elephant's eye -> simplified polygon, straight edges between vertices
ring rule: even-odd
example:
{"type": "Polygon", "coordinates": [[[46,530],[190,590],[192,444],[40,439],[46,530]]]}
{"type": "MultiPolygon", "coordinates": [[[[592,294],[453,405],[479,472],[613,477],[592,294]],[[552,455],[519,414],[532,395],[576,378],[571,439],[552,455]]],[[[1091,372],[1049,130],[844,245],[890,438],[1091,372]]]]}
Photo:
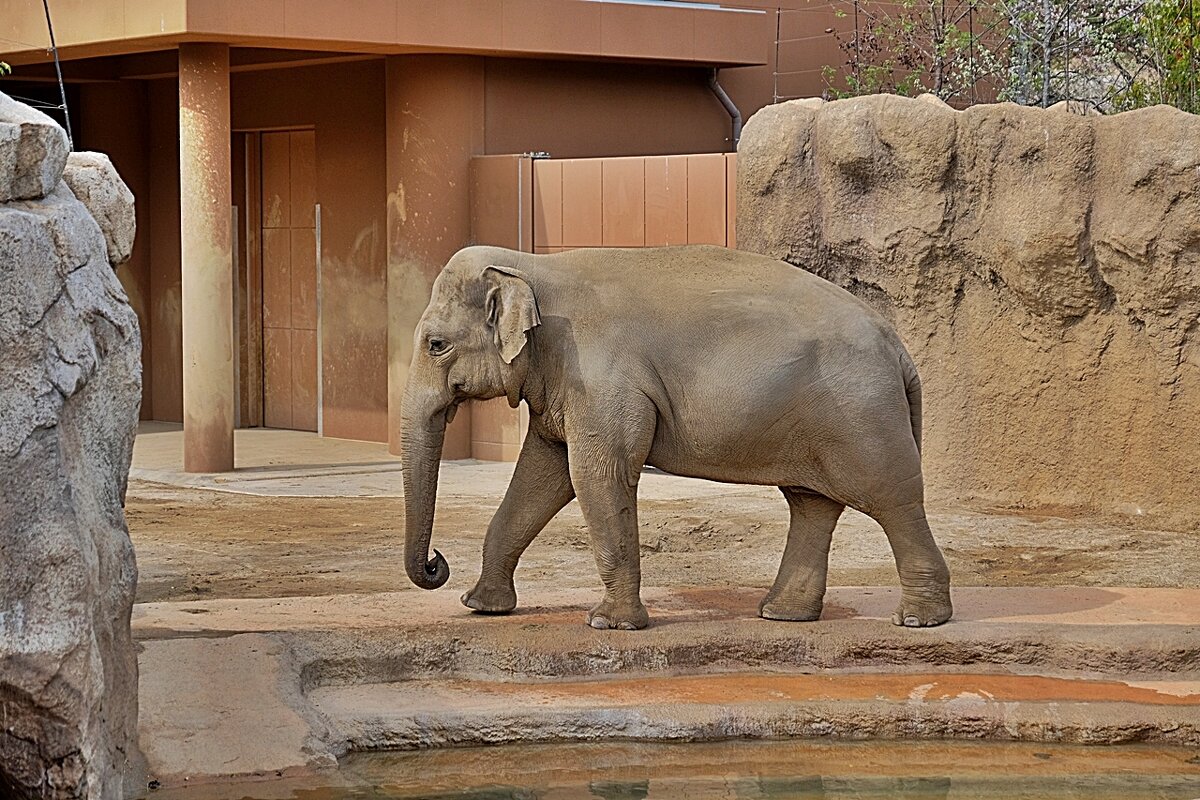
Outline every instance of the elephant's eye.
{"type": "Polygon", "coordinates": [[[445,353],[448,348],[448,344],[443,339],[437,338],[431,338],[429,341],[429,354],[436,356],[445,353]]]}

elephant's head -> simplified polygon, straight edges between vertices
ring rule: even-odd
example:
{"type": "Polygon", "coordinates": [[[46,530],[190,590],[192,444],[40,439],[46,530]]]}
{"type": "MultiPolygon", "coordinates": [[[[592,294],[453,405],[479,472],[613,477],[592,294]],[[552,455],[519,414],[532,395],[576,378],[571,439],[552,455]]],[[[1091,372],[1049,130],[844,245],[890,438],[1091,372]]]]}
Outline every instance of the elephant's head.
{"type": "Polygon", "coordinates": [[[533,290],[517,270],[502,266],[479,266],[467,251],[452,259],[435,281],[430,301],[415,330],[413,355],[402,403],[401,437],[406,519],[405,563],[408,576],[419,587],[432,590],[444,585],[450,574],[444,557],[435,550],[433,559],[428,559],[439,469],[446,426],[454,417],[458,404],[465,400],[507,396],[511,406],[516,408],[528,366],[527,333],[541,323],[533,290]]]}

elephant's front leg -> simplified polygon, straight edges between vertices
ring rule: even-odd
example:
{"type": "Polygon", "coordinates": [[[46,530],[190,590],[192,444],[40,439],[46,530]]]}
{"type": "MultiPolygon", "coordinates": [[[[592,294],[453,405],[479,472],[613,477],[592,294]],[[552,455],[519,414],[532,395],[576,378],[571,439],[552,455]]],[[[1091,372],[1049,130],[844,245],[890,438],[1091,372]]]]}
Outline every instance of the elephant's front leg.
{"type": "Polygon", "coordinates": [[[489,525],[484,542],[481,576],[475,587],[462,596],[462,603],[469,608],[486,613],[507,613],[517,605],[513,576],[520,556],[546,525],[575,495],[570,476],[565,445],[544,439],[532,429],[527,435],[504,499],[489,525]]]}
{"type": "Polygon", "coordinates": [[[591,430],[578,439],[569,439],[569,458],[572,479],[589,532],[594,554],[605,591],[604,600],[588,613],[587,622],[595,629],[640,630],[648,625],[648,613],[640,598],[640,559],[637,512],[637,490],[640,473],[652,442],[654,420],[628,410],[616,417],[629,427],[620,432],[591,430]]]}

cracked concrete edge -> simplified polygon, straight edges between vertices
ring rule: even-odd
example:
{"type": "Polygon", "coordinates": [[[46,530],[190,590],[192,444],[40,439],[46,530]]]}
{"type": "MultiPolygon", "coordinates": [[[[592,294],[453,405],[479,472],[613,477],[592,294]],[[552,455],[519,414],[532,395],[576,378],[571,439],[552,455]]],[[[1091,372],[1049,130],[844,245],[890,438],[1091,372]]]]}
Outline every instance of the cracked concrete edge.
{"type": "MultiPolygon", "coordinates": [[[[447,708],[444,713],[415,712],[398,704],[365,714],[322,706],[323,688],[415,677],[475,673],[506,681],[518,676],[512,650],[494,649],[495,641],[459,636],[450,650],[446,639],[407,631],[251,633],[215,638],[164,639],[142,642],[143,714],[141,724],[152,776],[166,786],[212,781],[301,775],[332,769],[349,751],[426,748],[452,745],[630,740],[649,741],[709,741],[734,738],[976,739],[1095,744],[1147,742],[1187,746],[1200,746],[1200,718],[1195,710],[1124,703],[1021,702],[916,704],[821,700],[772,703],[682,704],[587,708],[518,708],[502,711],[447,708]],[[243,768],[230,768],[226,757],[234,754],[243,768]],[[254,726],[243,725],[247,712],[255,718],[254,726]]],[[[663,674],[651,647],[639,657],[607,662],[619,672],[640,664],[663,674]]],[[[692,670],[711,664],[711,648],[722,636],[694,643],[692,670]]],[[[728,671],[735,662],[751,669],[771,669],[762,662],[735,656],[716,663],[716,670],[728,671]]],[[[526,678],[563,666],[552,660],[526,678]]],[[[592,653],[614,655],[619,650],[603,646],[592,653]]],[[[675,661],[666,668],[680,671],[685,662],[675,661]]]]}
{"type": "Polygon", "coordinates": [[[1016,702],[983,706],[946,703],[938,707],[863,702],[827,701],[731,705],[611,708],[521,709],[501,714],[451,710],[434,716],[397,714],[349,715],[337,719],[339,728],[350,751],[417,749],[454,746],[631,740],[653,742],[691,742],[736,739],[796,738],[1017,741],[1033,743],[1105,745],[1129,743],[1153,743],[1188,747],[1200,745],[1200,723],[1195,719],[1181,721],[1169,710],[1119,703],[1068,704],[1016,702]]]}
{"type": "Polygon", "coordinates": [[[802,630],[774,625],[759,637],[745,637],[739,623],[681,623],[672,627],[671,635],[653,637],[642,632],[625,640],[566,631],[531,645],[530,636],[509,626],[446,633],[410,628],[280,634],[294,652],[305,691],[331,684],[390,682],[407,678],[464,675],[509,679],[525,677],[568,677],[698,670],[723,671],[918,667],[922,666],[986,668],[990,666],[1016,671],[1053,670],[1148,676],[1200,672],[1200,628],[1159,626],[1149,631],[1122,631],[1120,638],[1104,627],[1009,626],[977,624],[966,630],[948,628],[936,639],[920,639],[907,631],[876,621],[846,621],[802,630]]]}

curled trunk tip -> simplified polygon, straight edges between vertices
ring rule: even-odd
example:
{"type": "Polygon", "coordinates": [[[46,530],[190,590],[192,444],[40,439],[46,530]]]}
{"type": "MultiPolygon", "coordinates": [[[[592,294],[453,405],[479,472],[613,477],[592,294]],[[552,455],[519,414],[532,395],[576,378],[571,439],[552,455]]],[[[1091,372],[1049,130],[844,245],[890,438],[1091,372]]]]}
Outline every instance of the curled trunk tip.
{"type": "Polygon", "coordinates": [[[432,558],[427,561],[423,559],[410,563],[408,573],[410,580],[419,587],[428,590],[434,590],[445,584],[449,578],[450,572],[447,561],[439,551],[434,549],[432,558]]]}

